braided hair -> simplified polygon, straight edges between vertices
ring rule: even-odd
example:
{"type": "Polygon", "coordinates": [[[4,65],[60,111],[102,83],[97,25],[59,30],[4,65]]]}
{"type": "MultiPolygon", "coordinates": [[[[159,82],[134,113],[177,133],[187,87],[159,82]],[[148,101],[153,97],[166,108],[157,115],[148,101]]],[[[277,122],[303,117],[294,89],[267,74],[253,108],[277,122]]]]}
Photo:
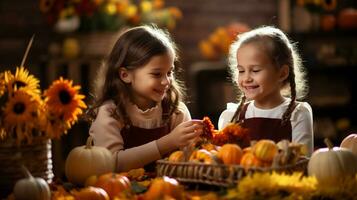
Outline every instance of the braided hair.
{"type": "MultiPolygon", "coordinates": [[[[286,35],[279,29],[272,26],[264,26],[238,35],[236,41],[231,45],[229,55],[229,69],[233,82],[237,84],[239,70],[237,68],[238,65],[237,54],[238,49],[243,45],[253,43],[260,43],[265,48],[263,48],[269,57],[272,58],[272,62],[278,69],[286,65],[289,67],[289,75],[283,82],[281,90],[282,95],[286,97],[290,97],[291,101],[282,117],[282,122],[284,123],[288,122],[295,107],[296,100],[304,98],[307,92],[307,86],[302,64],[301,59],[298,53],[296,44],[290,41],[286,35]]],[[[232,122],[237,122],[246,100],[245,96],[240,92],[238,98],[240,98],[240,103],[231,121],[232,122]]]]}

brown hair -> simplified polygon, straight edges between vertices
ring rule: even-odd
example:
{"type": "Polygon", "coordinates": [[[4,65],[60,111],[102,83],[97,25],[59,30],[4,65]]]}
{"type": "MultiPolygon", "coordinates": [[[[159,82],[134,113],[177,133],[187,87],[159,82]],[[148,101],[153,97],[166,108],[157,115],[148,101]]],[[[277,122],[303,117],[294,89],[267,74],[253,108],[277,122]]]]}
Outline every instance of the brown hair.
{"type": "MultiPolygon", "coordinates": [[[[87,113],[88,120],[92,120],[96,117],[98,108],[106,101],[113,100],[116,106],[113,116],[119,120],[126,124],[132,124],[125,110],[124,103],[128,99],[129,86],[122,81],[119,76],[119,69],[124,68],[131,70],[139,68],[148,63],[152,57],[169,53],[171,51],[175,57],[175,65],[177,65],[177,60],[176,47],[174,43],[171,39],[168,33],[152,25],[150,26],[141,26],[132,28],[125,31],[120,35],[106,61],[102,65],[97,76],[94,92],[94,99],[87,113]]],[[[163,118],[164,122],[169,121],[170,116],[176,111],[179,104],[182,100],[183,96],[183,90],[179,82],[173,78],[170,87],[167,91],[162,103],[168,107],[167,112],[163,113],[163,118]]]]}
{"type": "MultiPolygon", "coordinates": [[[[237,55],[238,49],[243,45],[251,43],[258,43],[262,45],[264,50],[270,57],[274,65],[279,68],[286,64],[289,68],[289,74],[287,78],[283,83],[283,87],[281,89],[283,96],[291,96],[291,101],[287,109],[283,115],[283,121],[284,123],[289,120],[292,112],[294,110],[295,100],[303,98],[307,92],[307,86],[305,76],[305,72],[303,71],[303,67],[300,56],[298,53],[296,44],[293,44],[288,38],[280,29],[270,26],[263,26],[265,27],[260,27],[245,33],[238,35],[237,40],[231,45],[229,55],[229,67],[232,79],[235,83],[239,72],[237,69],[238,64],[237,55]]],[[[237,98],[240,98],[240,103],[231,121],[236,123],[246,100],[244,94],[239,94],[237,98]]]]}

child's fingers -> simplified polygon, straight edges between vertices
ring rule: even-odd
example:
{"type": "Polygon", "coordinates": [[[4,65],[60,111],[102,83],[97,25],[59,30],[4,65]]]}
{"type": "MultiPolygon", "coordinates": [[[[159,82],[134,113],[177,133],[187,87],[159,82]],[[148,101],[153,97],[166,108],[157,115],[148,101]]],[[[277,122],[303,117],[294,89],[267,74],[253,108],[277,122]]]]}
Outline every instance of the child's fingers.
{"type": "Polygon", "coordinates": [[[191,140],[199,136],[202,132],[203,131],[194,131],[189,133],[188,133],[183,136],[183,138],[187,141],[191,140]]]}

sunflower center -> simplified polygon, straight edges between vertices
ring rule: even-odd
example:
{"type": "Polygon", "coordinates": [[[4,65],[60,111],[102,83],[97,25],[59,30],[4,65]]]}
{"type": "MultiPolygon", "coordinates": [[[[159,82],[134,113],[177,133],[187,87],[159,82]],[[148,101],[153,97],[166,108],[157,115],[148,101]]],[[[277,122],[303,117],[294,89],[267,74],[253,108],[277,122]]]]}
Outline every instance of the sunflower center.
{"type": "Polygon", "coordinates": [[[25,110],[25,106],[24,103],[20,102],[19,102],[15,104],[13,108],[14,113],[18,114],[18,115],[22,114],[25,110]]]}
{"type": "Polygon", "coordinates": [[[59,93],[59,98],[62,104],[67,104],[71,102],[71,96],[68,92],[67,90],[61,90],[59,93]]]}
{"type": "Polygon", "coordinates": [[[16,80],[18,81],[15,81],[13,85],[17,87],[15,88],[20,88],[26,86],[26,83],[25,83],[21,81],[16,80]]]}

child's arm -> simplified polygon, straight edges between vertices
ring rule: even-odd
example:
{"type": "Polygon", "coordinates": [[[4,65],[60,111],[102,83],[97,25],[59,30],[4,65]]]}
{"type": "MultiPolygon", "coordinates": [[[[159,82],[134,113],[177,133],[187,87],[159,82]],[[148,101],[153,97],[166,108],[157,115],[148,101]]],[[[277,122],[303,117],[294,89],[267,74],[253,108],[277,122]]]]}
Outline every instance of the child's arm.
{"type": "Polygon", "coordinates": [[[292,141],[295,142],[304,144],[307,146],[308,154],[310,157],[314,149],[313,127],[313,119],[311,106],[306,102],[300,102],[298,106],[295,109],[291,119],[292,123],[292,141]]]}
{"type": "Polygon", "coordinates": [[[105,147],[110,150],[113,154],[114,158],[116,162],[116,171],[127,171],[134,168],[138,168],[142,167],[146,164],[161,158],[161,156],[155,141],[153,141],[143,145],[125,150],[124,149],[124,144],[123,139],[120,133],[124,125],[111,116],[111,109],[115,108],[114,104],[109,103],[105,105],[100,107],[96,120],[92,124],[89,131],[91,136],[93,136],[95,145],[105,147]]]}

